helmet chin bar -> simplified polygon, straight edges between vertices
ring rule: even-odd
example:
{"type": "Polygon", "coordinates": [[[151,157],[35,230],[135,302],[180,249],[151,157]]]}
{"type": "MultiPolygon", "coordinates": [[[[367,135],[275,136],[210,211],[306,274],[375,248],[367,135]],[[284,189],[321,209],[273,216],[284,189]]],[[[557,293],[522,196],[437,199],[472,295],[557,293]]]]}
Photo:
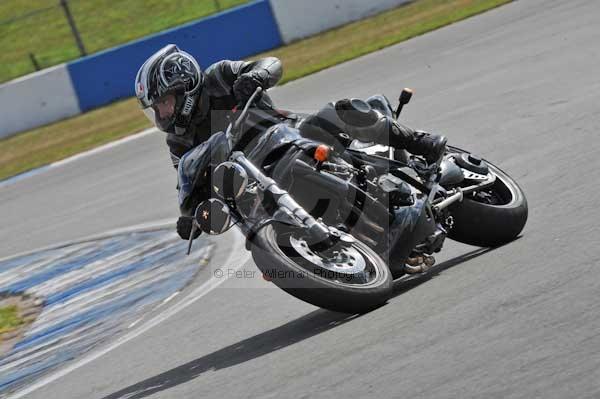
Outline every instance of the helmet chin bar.
{"type": "Polygon", "coordinates": [[[196,94],[189,96],[184,96],[183,100],[181,105],[177,104],[176,107],[176,116],[174,122],[174,131],[176,135],[184,135],[186,131],[190,124],[197,103],[198,95],[196,94]]]}

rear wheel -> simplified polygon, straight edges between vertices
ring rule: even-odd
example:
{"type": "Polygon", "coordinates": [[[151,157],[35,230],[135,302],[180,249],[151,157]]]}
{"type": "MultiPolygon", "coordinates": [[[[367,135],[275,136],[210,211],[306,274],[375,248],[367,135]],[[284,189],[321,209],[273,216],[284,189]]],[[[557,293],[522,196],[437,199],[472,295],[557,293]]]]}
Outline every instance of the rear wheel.
{"type": "Polygon", "coordinates": [[[525,226],[528,216],[528,205],[523,191],[511,177],[495,165],[487,162],[490,172],[496,176],[496,182],[489,188],[465,197],[463,201],[452,205],[449,210],[454,219],[454,225],[447,236],[454,240],[471,245],[492,247],[507,243],[517,238],[525,226]]]}
{"type": "Polygon", "coordinates": [[[288,293],[304,301],[323,308],[344,313],[364,313],[384,304],[391,295],[392,287],[391,275],[387,265],[371,248],[359,241],[339,247],[327,250],[327,255],[310,249],[307,243],[302,239],[301,230],[280,224],[264,226],[252,240],[252,255],[255,262],[266,278],[288,293]]]}

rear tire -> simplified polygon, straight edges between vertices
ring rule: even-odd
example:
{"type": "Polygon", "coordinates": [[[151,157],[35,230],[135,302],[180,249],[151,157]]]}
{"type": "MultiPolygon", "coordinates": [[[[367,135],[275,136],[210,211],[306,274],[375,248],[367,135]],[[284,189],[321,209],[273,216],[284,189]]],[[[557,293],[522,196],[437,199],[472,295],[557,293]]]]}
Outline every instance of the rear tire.
{"type": "Polygon", "coordinates": [[[251,252],[257,267],[275,284],[280,288],[299,299],[319,307],[339,312],[353,314],[367,312],[384,304],[391,295],[392,289],[392,281],[391,274],[386,263],[370,248],[364,243],[357,241],[352,245],[352,249],[358,251],[373,272],[370,275],[371,280],[358,283],[348,283],[348,281],[338,281],[317,275],[307,268],[305,259],[295,256],[290,244],[285,242],[286,233],[291,235],[289,227],[281,224],[264,226],[252,240],[251,252]]]}
{"type": "Polygon", "coordinates": [[[516,239],[525,226],[528,216],[528,205],[523,191],[511,177],[493,164],[487,162],[489,169],[497,178],[496,183],[492,186],[490,195],[491,201],[480,198],[466,198],[462,201],[451,206],[449,210],[454,219],[454,225],[448,236],[453,240],[472,245],[486,247],[493,247],[505,244],[516,239]]]}

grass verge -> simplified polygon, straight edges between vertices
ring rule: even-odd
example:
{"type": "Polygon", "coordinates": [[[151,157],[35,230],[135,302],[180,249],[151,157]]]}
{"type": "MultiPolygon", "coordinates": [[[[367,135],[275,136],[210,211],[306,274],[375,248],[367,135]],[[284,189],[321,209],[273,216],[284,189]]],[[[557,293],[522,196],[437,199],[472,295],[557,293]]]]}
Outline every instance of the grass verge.
{"type": "MultiPolygon", "coordinates": [[[[131,0],[114,2],[114,0],[68,0],[69,8],[86,50],[90,54],[188,22],[246,2],[249,0],[179,0],[175,1],[155,0],[131,0]]],[[[80,54],[63,10],[58,0],[3,0],[0,4],[0,28],[2,40],[2,51],[0,55],[0,82],[35,71],[34,65],[29,54],[33,55],[42,68],[79,58],[80,54]]]]}
{"type": "Polygon", "coordinates": [[[14,329],[23,324],[23,320],[18,316],[18,311],[17,306],[9,306],[0,308],[0,334],[14,329]]]}
{"type": "MultiPolygon", "coordinates": [[[[293,80],[436,29],[507,3],[513,0],[417,0],[409,4],[383,13],[376,16],[341,27],[269,52],[282,60],[285,70],[283,83],[293,80]]],[[[149,123],[138,109],[135,99],[127,99],[72,118],[26,132],[0,141],[0,180],[98,146],[149,127],[149,123]]]]}

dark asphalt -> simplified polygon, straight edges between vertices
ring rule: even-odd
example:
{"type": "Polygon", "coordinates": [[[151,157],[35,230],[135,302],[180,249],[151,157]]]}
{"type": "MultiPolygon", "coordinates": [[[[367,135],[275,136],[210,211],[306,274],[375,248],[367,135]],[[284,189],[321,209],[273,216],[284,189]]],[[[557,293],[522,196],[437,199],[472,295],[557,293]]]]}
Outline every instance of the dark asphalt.
{"type": "MultiPolygon", "coordinates": [[[[446,134],[453,145],[469,149],[499,164],[520,183],[529,199],[530,217],[521,239],[495,250],[481,250],[449,242],[439,260],[444,261],[440,273],[425,281],[397,287],[396,296],[385,306],[369,314],[354,318],[313,308],[259,281],[249,282],[233,278],[173,316],[107,354],[28,394],[27,398],[339,398],[600,398],[600,330],[599,223],[600,117],[600,2],[592,0],[520,0],[495,10],[276,89],[273,93],[281,106],[300,111],[313,110],[326,101],[346,96],[366,96],[380,91],[394,98],[403,86],[414,87],[416,94],[405,112],[406,124],[446,134]]],[[[160,135],[154,134],[0,189],[1,256],[113,228],[176,216],[175,178],[160,135]]]]}

